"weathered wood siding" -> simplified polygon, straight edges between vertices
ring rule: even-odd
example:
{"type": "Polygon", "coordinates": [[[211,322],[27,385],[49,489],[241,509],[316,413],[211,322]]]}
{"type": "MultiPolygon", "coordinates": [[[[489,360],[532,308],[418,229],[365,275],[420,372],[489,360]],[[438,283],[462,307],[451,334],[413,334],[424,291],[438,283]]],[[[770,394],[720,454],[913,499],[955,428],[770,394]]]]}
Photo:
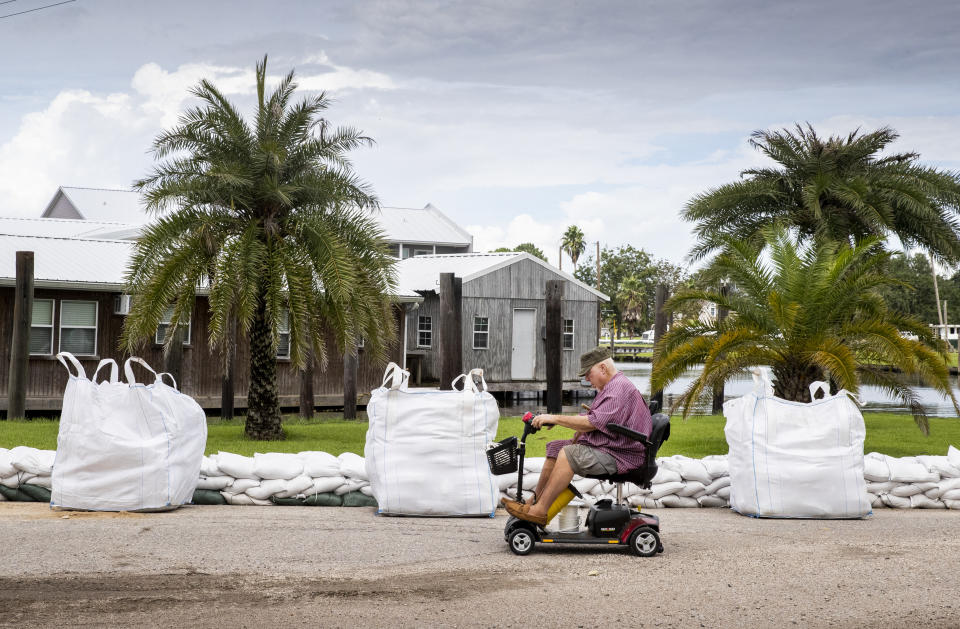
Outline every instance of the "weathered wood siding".
{"type": "MultiPolygon", "coordinates": [[[[545,343],[541,332],[545,325],[545,288],[547,280],[565,278],[527,259],[497,270],[463,284],[463,357],[465,370],[476,367],[484,369],[488,383],[510,383],[513,340],[513,313],[515,309],[527,308],[536,310],[536,360],[534,382],[545,381],[545,343]],[[488,349],[473,349],[474,317],[487,317],[489,321],[488,349]]],[[[597,311],[598,297],[570,281],[564,281],[563,319],[574,319],[574,348],[563,352],[563,380],[576,381],[580,354],[595,346],[597,337],[597,311]]],[[[439,363],[436,340],[439,326],[439,296],[433,292],[427,292],[419,309],[411,312],[408,322],[407,346],[409,352],[423,351],[423,378],[435,381],[439,374],[439,363]],[[417,348],[417,316],[432,316],[434,342],[432,348],[417,348]]]]}
{"type": "MultiPolygon", "coordinates": [[[[54,357],[58,350],[61,300],[97,301],[98,305],[97,356],[79,358],[89,378],[101,358],[114,358],[121,367],[128,355],[120,351],[119,344],[125,317],[113,314],[113,300],[116,293],[36,289],[34,299],[55,299],[53,356],[31,356],[29,362],[27,410],[60,410],[68,373],[54,357]]],[[[205,408],[219,409],[221,400],[222,360],[220,352],[208,345],[209,323],[206,297],[199,297],[194,310],[191,325],[191,344],[184,347],[180,390],[192,396],[205,408]]],[[[331,340],[325,365],[318,365],[313,378],[316,404],[342,405],[343,361],[331,340]]],[[[14,291],[12,287],[1,287],[0,292],[0,409],[6,409],[14,291]]],[[[367,353],[361,348],[357,380],[360,403],[365,403],[370,391],[381,383],[385,362],[371,360],[367,353]]],[[[296,407],[299,399],[299,371],[286,359],[278,358],[278,388],[283,406],[296,407]]],[[[241,330],[237,350],[237,372],[235,376],[236,408],[246,408],[246,393],[249,381],[249,344],[241,330]]],[[[137,353],[159,372],[163,364],[162,347],[150,341],[137,353]]],[[[402,359],[402,345],[399,333],[397,341],[389,352],[388,360],[398,362],[402,359]]],[[[400,307],[395,310],[395,325],[402,323],[400,307]]],[[[139,367],[134,370],[138,378],[145,378],[149,375],[139,367]]]]}

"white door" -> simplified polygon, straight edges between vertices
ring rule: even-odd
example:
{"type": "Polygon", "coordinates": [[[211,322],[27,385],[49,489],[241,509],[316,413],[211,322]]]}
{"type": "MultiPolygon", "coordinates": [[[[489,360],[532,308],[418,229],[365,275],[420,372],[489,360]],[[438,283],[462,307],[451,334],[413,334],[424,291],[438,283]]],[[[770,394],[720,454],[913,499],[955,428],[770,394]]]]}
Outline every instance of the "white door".
{"type": "Polygon", "coordinates": [[[514,309],[513,314],[512,351],[511,378],[517,380],[530,380],[534,378],[535,367],[536,329],[536,309],[514,309]]]}

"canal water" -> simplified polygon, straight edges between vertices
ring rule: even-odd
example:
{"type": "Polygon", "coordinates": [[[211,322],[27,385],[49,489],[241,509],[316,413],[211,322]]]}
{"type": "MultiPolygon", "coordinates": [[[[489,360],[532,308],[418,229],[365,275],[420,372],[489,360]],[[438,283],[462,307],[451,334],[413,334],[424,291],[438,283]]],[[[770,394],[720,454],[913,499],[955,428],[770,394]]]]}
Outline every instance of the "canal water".
{"type": "MultiPolygon", "coordinates": [[[[860,388],[858,396],[863,404],[862,408],[864,412],[879,411],[909,414],[910,410],[895,398],[891,397],[878,387],[865,385],[860,388]]],[[[929,416],[956,417],[957,414],[950,401],[932,388],[912,383],[929,416]]],[[[650,394],[650,375],[652,367],[651,363],[617,362],[617,368],[627,376],[647,398],[650,394]]],[[[691,369],[674,382],[664,391],[664,404],[669,409],[673,404],[699,374],[700,369],[691,369]]],[[[731,399],[742,396],[753,389],[752,375],[744,374],[728,380],[725,387],[725,399],[731,399]]],[[[694,414],[711,414],[712,393],[707,390],[694,406],[694,414]]],[[[513,408],[528,407],[533,410],[537,403],[535,396],[521,398],[512,404],[513,408]]],[[[580,401],[572,400],[575,402],[564,407],[564,412],[571,413],[580,410],[580,401]]],[[[960,401],[960,390],[956,385],[956,377],[952,376],[954,383],[954,393],[960,401]]],[[[542,397],[539,404],[543,404],[542,397]]]]}

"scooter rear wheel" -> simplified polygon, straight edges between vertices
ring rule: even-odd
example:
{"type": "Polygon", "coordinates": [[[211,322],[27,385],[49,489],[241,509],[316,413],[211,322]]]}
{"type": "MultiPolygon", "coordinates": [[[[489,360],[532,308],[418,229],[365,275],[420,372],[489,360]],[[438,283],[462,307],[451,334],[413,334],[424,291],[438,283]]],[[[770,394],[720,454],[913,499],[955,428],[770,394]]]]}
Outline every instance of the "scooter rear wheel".
{"type": "Polygon", "coordinates": [[[511,532],[508,539],[508,544],[511,550],[514,554],[522,556],[529,555],[534,549],[536,543],[533,534],[525,528],[519,528],[511,532]]]}
{"type": "Polygon", "coordinates": [[[631,535],[629,542],[630,549],[635,555],[643,557],[649,557],[655,555],[662,546],[657,532],[647,526],[642,526],[635,530],[631,535]]]}

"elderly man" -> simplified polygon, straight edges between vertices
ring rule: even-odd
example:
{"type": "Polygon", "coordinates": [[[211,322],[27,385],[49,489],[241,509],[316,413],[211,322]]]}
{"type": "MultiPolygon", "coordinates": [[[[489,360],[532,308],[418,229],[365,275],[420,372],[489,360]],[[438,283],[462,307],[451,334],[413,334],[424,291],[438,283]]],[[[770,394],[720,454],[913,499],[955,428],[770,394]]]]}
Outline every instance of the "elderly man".
{"type": "Polygon", "coordinates": [[[534,426],[552,428],[555,424],[576,430],[573,439],[553,441],[547,444],[547,460],[541,472],[533,500],[525,505],[511,500],[503,500],[506,511],[517,518],[545,526],[549,507],[570,482],[574,475],[602,475],[622,473],[641,467],[644,463],[645,452],[642,444],[610,431],[608,425],[613,422],[649,436],[652,427],[651,414],[641,394],[631,382],[615,368],[610,349],[597,347],[581,355],[579,376],[585,379],[599,392],[587,413],[579,416],[543,414],[531,419],[534,426]]]}

